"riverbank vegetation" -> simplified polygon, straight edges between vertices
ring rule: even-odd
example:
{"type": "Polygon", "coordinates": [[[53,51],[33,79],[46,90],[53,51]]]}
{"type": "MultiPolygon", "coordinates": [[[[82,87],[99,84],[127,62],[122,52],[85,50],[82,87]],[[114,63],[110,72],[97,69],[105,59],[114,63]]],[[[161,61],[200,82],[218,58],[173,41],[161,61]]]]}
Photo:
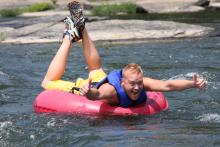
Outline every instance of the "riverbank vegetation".
{"type": "Polygon", "coordinates": [[[195,24],[204,23],[220,23],[220,11],[218,10],[212,9],[208,9],[203,11],[197,12],[193,12],[175,13],[152,13],[138,14],[122,15],[118,15],[110,16],[110,19],[120,19],[124,20],[133,19],[150,20],[158,20],[171,21],[187,23],[197,23],[195,24]]]}
{"type": "Polygon", "coordinates": [[[137,7],[135,4],[129,3],[122,3],[120,4],[105,4],[94,6],[91,11],[93,16],[106,16],[110,18],[108,19],[126,19],[124,20],[132,19],[151,20],[162,20],[173,21],[189,23],[211,23],[220,23],[220,22],[220,19],[217,19],[219,21],[217,22],[216,21],[216,18],[220,18],[220,14],[220,13],[219,9],[214,9],[210,8],[203,11],[195,12],[190,12],[162,13],[149,13],[145,12],[137,7]]]}
{"type": "Polygon", "coordinates": [[[30,6],[22,7],[11,9],[4,9],[0,10],[0,16],[3,17],[15,17],[23,13],[28,12],[35,12],[44,11],[52,9],[56,8],[55,7],[55,5],[50,3],[36,3],[30,6]]]}
{"type": "Polygon", "coordinates": [[[123,3],[121,4],[106,4],[94,6],[92,10],[92,15],[97,16],[112,16],[126,14],[136,14],[136,12],[137,6],[135,4],[129,3],[123,3]]]}
{"type": "Polygon", "coordinates": [[[4,32],[0,32],[0,42],[5,40],[6,36],[6,35],[4,32]]]}

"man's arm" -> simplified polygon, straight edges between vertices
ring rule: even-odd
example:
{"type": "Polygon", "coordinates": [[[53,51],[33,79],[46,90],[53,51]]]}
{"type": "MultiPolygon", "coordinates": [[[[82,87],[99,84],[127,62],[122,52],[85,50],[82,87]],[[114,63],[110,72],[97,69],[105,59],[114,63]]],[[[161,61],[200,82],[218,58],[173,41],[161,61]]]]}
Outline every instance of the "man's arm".
{"type": "Polygon", "coordinates": [[[194,75],[192,80],[169,80],[165,81],[152,79],[150,78],[144,77],[144,88],[151,91],[178,91],[187,89],[192,88],[197,88],[201,89],[205,88],[206,84],[204,80],[199,78],[198,75],[194,75]]]}
{"type": "Polygon", "coordinates": [[[91,86],[91,79],[89,79],[88,83],[84,85],[80,88],[80,95],[86,96],[88,99],[92,100],[96,100],[107,99],[105,100],[111,99],[118,96],[117,95],[115,88],[114,90],[114,87],[107,83],[103,84],[99,89],[93,88],[91,86]]]}

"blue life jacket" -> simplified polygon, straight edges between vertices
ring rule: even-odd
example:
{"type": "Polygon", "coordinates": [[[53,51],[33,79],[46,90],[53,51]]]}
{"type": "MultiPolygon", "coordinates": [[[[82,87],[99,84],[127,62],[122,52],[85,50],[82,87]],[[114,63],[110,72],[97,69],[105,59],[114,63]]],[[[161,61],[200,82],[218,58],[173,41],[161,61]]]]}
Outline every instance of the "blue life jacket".
{"type": "Polygon", "coordinates": [[[146,92],[143,88],[140,94],[138,99],[136,100],[135,101],[130,98],[126,93],[121,85],[122,74],[122,70],[120,69],[121,70],[116,70],[109,73],[105,79],[104,79],[95,86],[97,88],[98,88],[103,84],[108,82],[110,84],[116,89],[119,99],[120,105],[122,107],[128,107],[143,103],[144,102],[145,102],[147,98],[146,93],[146,92]]]}

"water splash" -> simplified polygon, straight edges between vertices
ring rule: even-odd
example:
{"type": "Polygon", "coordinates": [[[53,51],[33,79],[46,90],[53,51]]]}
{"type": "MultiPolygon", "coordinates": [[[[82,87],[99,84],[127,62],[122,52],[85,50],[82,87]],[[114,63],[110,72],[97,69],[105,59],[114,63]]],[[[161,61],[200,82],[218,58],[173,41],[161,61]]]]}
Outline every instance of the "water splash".
{"type": "Polygon", "coordinates": [[[10,78],[10,76],[2,71],[0,69],[0,86],[3,85],[9,85],[11,83],[10,78]]]}
{"type": "Polygon", "coordinates": [[[34,140],[36,138],[35,135],[31,134],[30,137],[30,139],[34,140]]]}
{"type": "Polygon", "coordinates": [[[170,78],[167,80],[171,80],[182,79],[192,79],[193,75],[198,74],[195,72],[189,72],[191,73],[181,74],[177,75],[170,78]]]}
{"type": "Polygon", "coordinates": [[[10,136],[10,132],[7,130],[13,126],[11,121],[3,121],[5,122],[0,122],[0,139],[8,138],[10,136]]]}
{"type": "Polygon", "coordinates": [[[185,74],[180,74],[170,78],[169,80],[180,79],[192,79],[195,74],[198,74],[200,78],[204,79],[206,82],[210,81],[212,76],[212,80],[215,76],[210,74],[207,72],[198,73],[196,72],[190,72],[185,74]]]}
{"type": "Polygon", "coordinates": [[[0,122],[0,129],[1,131],[4,130],[4,129],[12,126],[12,122],[10,121],[6,121],[4,122],[0,122]]]}
{"type": "Polygon", "coordinates": [[[167,80],[177,80],[175,79],[186,80],[184,79],[191,80],[193,77],[193,75],[198,74],[200,78],[204,79],[207,85],[206,87],[211,89],[215,89],[215,90],[220,88],[220,83],[215,80],[216,76],[217,75],[206,72],[199,73],[195,72],[191,72],[184,74],[180,74],[172,77],[167,80]]]}
{"type": "Polygon", "coordinates": [[[47,121],[47,126],[50,127],[54,127],[56,124],[56,120],[57,119],[53,118],[48,122],[47,121]]]}
{"type": "Polygon", "coordinates": [[[7,74],[1,71],[0,70],[0,75],[3,76],[7,76],[7,74]]]}
{"type": "Polygon", "coordinates": [[[220,115],[216,113],[207,113],[209,114],[204,114],[197,117],[196,119],[197,119],[202,122],[216,123],[220,123],[220,115]]]}
{"type": "Polygon", "coordinates": [[[207,84],[207,88],[213,89],[216,90],[220,88],[220,83],[219,83],[217,79],[216,81],[216,76],[217,75],[206,72],[203,72],[201,77],[205,80],[207,84]]]}

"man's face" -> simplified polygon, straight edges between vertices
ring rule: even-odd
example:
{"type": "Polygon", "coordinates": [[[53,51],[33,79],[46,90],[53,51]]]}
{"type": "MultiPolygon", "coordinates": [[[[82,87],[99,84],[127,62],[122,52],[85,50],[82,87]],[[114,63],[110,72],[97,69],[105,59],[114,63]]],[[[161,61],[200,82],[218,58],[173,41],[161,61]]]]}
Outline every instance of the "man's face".
{"type": "Polygon", "coordinates": [[[133,100],[137,100],[143,88],[143,74],[141,73],[133,73],[129,71],[127,71],[124,73],[124,77],[122,79],[121,85],[124,89],[128,96],[133,100]]]}

